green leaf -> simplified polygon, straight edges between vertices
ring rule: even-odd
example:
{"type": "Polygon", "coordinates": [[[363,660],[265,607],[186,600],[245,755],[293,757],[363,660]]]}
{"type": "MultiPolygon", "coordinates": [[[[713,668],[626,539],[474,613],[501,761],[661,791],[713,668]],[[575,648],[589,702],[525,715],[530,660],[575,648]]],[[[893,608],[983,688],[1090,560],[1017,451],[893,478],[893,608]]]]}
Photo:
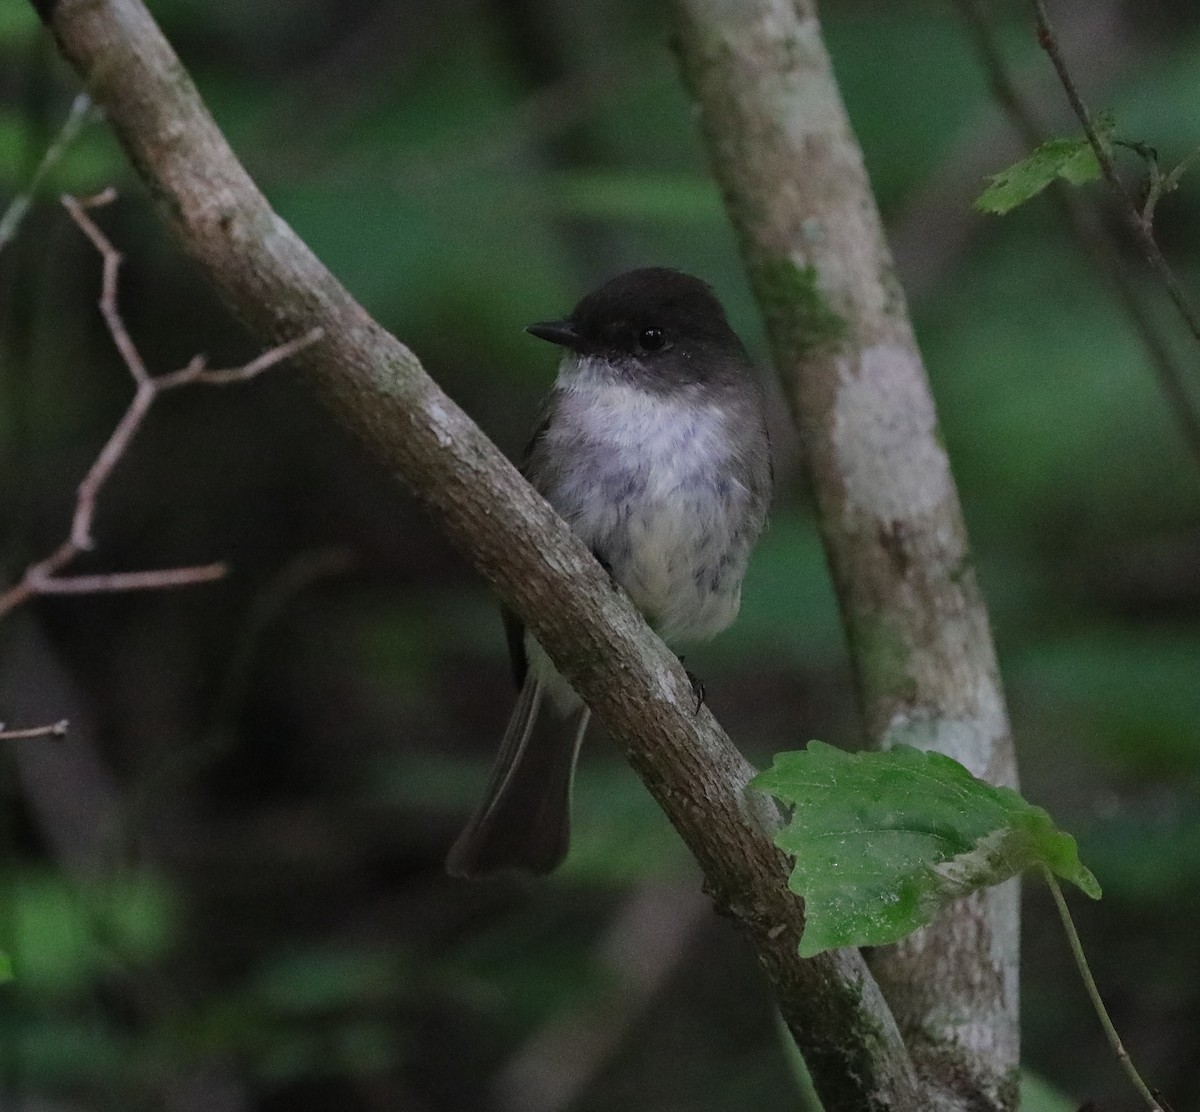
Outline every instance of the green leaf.
{"type": "Polygon", "coordinates": [[[889,751],[851,754],[814,740],[805,751],[777,754],[772,768],[752,779],[751,785],[795,806],[790,823],[777,835],[776,844],[797,859],[788,886],[806,899],[807,926],[799,947],[802,956],[811,956],[833,947],[889,944],[930,922],[944,905],[975,890],[1005,881],[1033,865],[1043,865],[1097,899],[1100,885],[1079,860],[1075,839],[1056,827],[1047,812],[1026,802],[1016,791],[986,784],[946,755],[899,746],[889,751]]]}
{"type": "MultiPolygon", "coordinates": [[[[1072,185],[1079,185],[1099,177],[1100,168],[1095,154],[1087,137],[1052,139],[1042,144],[1029,156],[990,178],[991,183],[975,201],[975,208],[980,211],[1002,215],[1035,196],[1058,178],[1072,185]]],[[[1096,122],[1097,135],[1107,150],[1114,125],[1111,117],[1103,114],[1096,122]]]]}
{"type": "Polygon", "coordinates": [[[11,956],[4,951],[0,951],[0,985],[10,982],[15,978],[11,956]]]}

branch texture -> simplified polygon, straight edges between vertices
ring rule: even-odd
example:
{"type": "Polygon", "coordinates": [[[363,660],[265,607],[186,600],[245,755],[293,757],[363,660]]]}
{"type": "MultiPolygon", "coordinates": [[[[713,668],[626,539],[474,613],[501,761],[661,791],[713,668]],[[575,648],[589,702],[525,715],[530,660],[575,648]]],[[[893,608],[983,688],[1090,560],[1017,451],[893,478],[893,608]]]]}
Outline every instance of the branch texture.
{"type": "Polygon", "coordinates": [[[570,531],[472,422],[430,379],[411,352],[372,320],[271,208],[228,147],[180,63],[139,0],[41,0],[38,11],[110,123],[166,222],[238,318],[263,342],[276,343],[321,328],[324,338],[296,356],[333,410],[425,504],[432,516],[528,625],[558,666],[599,715],[700,862],[713,903],[732,917],[751,943],[788,1024],[818,1079],[839,1079],[821,1089],[828,1112],[918,1109],[913,1073],[890,1013],[858,953],[844,952],[802,962],[795,953],[804,918],[799,902],[786,891],[786,862],[769,840],[778,820],[770,801],[744,789],[752,770],[705,709],[695,715],[691,685],[681,667],[570,531]]]}
{"type": "MultiPolygon", "coordinates": [[[[680,63],[699,107],[713,162],[768,329],[776,364],[801,433],[825,546],[846,627],[869,743],[880,748],[902,742],[946,753],[992,783],[1015,785],[1015,760],[986,613],[971,562],[956,490],[938,433],[934,404],[856,141],[842,105],[812,0],[672,0],[680,63]]],[[[1017,889],[1012,883],[963,901],[937,924],[880,953],[873,966],[929,1090],[924,1108],[1014,1108],[1017,1100],[1017,889]]]]}

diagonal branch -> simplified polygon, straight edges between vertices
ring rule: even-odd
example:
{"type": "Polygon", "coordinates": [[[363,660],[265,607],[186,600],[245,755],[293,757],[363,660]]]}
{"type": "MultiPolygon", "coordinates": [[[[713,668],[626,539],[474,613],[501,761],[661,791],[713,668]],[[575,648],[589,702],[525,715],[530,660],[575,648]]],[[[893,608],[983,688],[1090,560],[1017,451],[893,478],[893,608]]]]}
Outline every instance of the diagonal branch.
{"type": "Polygon", "coordinates": [[[745,786],[752,771],[706,709],[696,715],[691,685],[681,666],[569,529],[462,411],[430,379],[411,352],[370,318],[269,205],[233,154],[141,0],[39,0],[34,4],[111,124],[165,221],[242,323],[267,343],[323,328],[324,340],[299,354],[322,397],[420,499],[436,521],[519,615],[606,725],[697,858],[714,904],[731,917],[752,946],[787,1023],[821,1081],[827,1112],[916,1112],[920,1105],[909,1060],[889,1011],[859,954],[851,950],[802,961],[795,951],[804,920],[800,903],[786,890],[786,863],[769,839],[779,822],[772,804],[745,786]]]}

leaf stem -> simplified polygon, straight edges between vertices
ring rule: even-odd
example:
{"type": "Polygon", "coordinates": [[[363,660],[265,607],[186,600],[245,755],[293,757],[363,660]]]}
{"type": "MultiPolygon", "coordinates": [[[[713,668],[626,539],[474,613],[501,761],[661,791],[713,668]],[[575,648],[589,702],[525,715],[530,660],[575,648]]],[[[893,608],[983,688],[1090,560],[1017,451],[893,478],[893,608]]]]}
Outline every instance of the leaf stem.
{"type": "Polygon", "coordinates": [[[1113,159],[1097,129],[1095,120],[1083,100],[1062,54],[1055,34],[1049,22],[1044,0],[1033,0],[1039,44],[1046,53],[1058,77],[1074,113],[1081,124],[1094,151],[1103,175],[1119,198],[1122,215],[1150,267],[1155,271],[1190,332],[1200,342],[1200,313],[1192,304],[1182,285],[1159,247],[1151,224],[1144,213],[1140,211],[1117,172],[1113,159]]]}
{"type": "Polygon", "coordinates": [[[1104,1004],[1083,951],[1082,944],[1067,906],[1065,898],[1055,877],[1047,866],[1041,865],[1041,871],[1049,887],[1065,931],[1070,949],[1083,983],[1111,1047],[1134,1087],[1143,1098],[1148,1108],[1155,1112],[1165,1112],[1163,1107],[1137,1071],[1128,1052],[1125,1048],[1104,1004]]]}

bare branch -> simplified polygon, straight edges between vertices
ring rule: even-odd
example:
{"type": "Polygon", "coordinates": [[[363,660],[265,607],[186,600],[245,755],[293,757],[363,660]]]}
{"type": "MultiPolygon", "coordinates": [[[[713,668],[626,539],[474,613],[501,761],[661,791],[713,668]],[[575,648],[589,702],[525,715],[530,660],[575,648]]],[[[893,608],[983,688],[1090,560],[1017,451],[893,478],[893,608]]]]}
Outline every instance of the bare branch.
{"type": "Polygon", "coordinates": [[[118,278],[122,255],[86,211],[112,203],[118,194],[111,187],[90,198],[62,197],[62,204],[103,258],[101,311],[110,335],[136,385],[133,399],[79,485],[68,539],[46,558],[29,566],[19,582],[0,595],[0,618],[35,595],[95,593],[166,589],[212,581],[227,575],[227,565],[219,563],[168,569],[63,577],[58,574],[81,553],[95,548],[92,530],[98,496],[127,449],[157,397],[165,391],[194,383],[221,386],[247,381],[317,342],[324,334],[320,327],[312,327],[301,336],[277,345],[239,368],[207,371],[203,356],[196,356],[182,369],[152,377],[125,325],[118,304],[118,278]]]}
{"type": "Polygon", "coordinates": [[[70,543],[77,551],[87,551],[95,547],[91,532],[98,494],[122,456],[145,417],[157,394],[157,389],[148,377],[141,380],[130,405],[114,429],[78,488],[76,505],[71,524],[70,543]]]}
{"type": "Polygon", "coordinates": [[[1118,196],[1120,213],[1147,261],[1163,283],[1171,300],[1195,339],[1200,343],[1200,316],[1158,245],[1149,217],[1153,209],[1144,214],[1138,207],[1119,175],[1107,146],[1101,141],[1092,115],[1084,102],[1060,49],[1057,38],[1049,22],[1043,0],[1033,0],[1039,42],[1051,61],[1070,104],[1088,139],[1104,177],[1118,196]]]}
{"type": "Polygon", "coordinates": [[[228,566],[221,561],[212,564],[156,570],[63,577],[33,578],[33,588],[36,594],[49,595],[108,593],[164,589],[213,581],[228,575],[228,566]]]}
{"type": "Polygon", "coordinates": [[[0,722],[0,740],[28,739],[46,737],[64,737],[68,731],[69,723],[67,719],[62,719],[54,723],[37,727],[14,729],[8,729],[0,722]]]}
{"type": "Polygon", "coordinates": [[[101,193],[82,202],[66,194],[61,199],[62,203],[76,223],[100,253],[103,261],[102,293],[99,305],[103,317],[117,349],[136,382],[140,385],[149,380],[149,374],[138,350],[127,331],[117,305],[118,278],[123,256],[114,247],[96,223],[86,214],[85,209],[103,206],[115,201],[117,194],[115,188],[109,187],[101,193]]]}
{"type": "Polygon", "coordinates": [[[263,353],[242,367],[227,369],[206,369],[203,357],[196,357],[186,368],[157,377],[154,381],[160,390],[192,382],[218,386],[237,384],[253,378],[321,339],[324,333],[320,327],[315,327],[302,336],[279,345],[263,353]]]}

